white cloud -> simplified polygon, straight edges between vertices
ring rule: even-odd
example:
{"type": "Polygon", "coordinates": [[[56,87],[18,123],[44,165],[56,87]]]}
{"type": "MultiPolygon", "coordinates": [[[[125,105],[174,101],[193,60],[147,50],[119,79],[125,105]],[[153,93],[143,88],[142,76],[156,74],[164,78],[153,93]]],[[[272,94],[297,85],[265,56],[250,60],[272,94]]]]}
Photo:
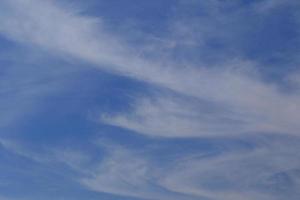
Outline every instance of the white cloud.
{"type": "Polygon", "coordinates": [[[91,173],[91,175],[79,181],[88,188],[95,191],[127,196],[138,197],[145,199],[166,199],[166,194],[160,194],[159,190],[153,186],[151,182],[155,175],[150,173],[149,165],[145,162],[147,161],[136,155],[134,156],[130,153],[123,149],[119,148],[112,150],[108,156],[103,161],[96,170],[91,173]]]}
{"type": "Polygon", "coordinates": [[[244,138],[252,147],[235,146],[230,142],[226,145],[226,141],[217,148],[224,148],[218,153],[211,154],[210,149],[184,154],[168,154],[168,159],[160,160],[155,154],[166,149],[160,146],[146,146],[142,149],[133,150],[104,141],[95,145],[103,152],[100,159],[95,159],[101,155],[95,154],[87,154],[82,150],[71,148],[58,148],[54,151],[50,150],[37,152],[33,152],[11,141],[0,140],[0,144],[8,150],[39,163],[45,167],[60,171],[58,163],[64,163],[79,174],[69,178],[77,182],[84,188],[97,192],[144,199],[163,200],[196,200],[200,199],[209,200],[238,200],[242,199],[275,200],[282,200],[288,197],[292,200],[297,200],[300,194],[300,167],[298,150],[300,142],[299,138],[283,136],[278,137],[268,136],[244,138]]]}
{"type": "Polygon", "coordinates": [[[145,154],[114,146],[109,146],[107,158],[98,164],[99,166],[84,178],[81,179],[81,183],[91,190],[119,195],[137,197],[145,199],[204,199],[217,200],[221,199],[228,200],[250,199],[269,200],[281,200],[289,196],[290,199],[297,199],[300,187],[300,171],[299,156],[297,152],[299,141],[279,138],[281,139],[269,140],[265,143],[257,143],[255,148],[251,150],[232,151],[228,152],[225,151],[218,155],[212,156],[206,156],[195,154],[188,157],[177,157],[166,164],[158,163],[145,154]]]}
{"type": "Polygon", "coordinates": [[[114,116],[102,115],[101,120],[102,122],[136,131],[137,133],[141,133],[152,136],[177,137],[186,137],[209,136],[231,135],[235,133],[247,132],[247,128],[244,124],[256,119],[245,119],[249,116],[241,116],[237,113],[231,113],[226,109],[209,103],[197,102],[190,100],[186,101],[182,99],[181,100],[170,97],[159,97],[155,99],[138,99],[134,106],[134,111],[129,114],[122,114],[114,116]]]}
{"type": "MultiPolygon", "coordinates": [[[[237,105],[233,105],[219,104],[211,101],[199,102],[192,100],[177,99],[173,97],[160,95],[152,98],[140,98],[135,102],[133,110],[128,113],[122,113],[114,115],[105,114],[101,116],[101,121],[112,125],[126,128],[144,134],[152,136],[177,137],[218,136],[231,136],[241,134],[255,134],[258,132],[278,132],[298,135],[300,114],[296,111],[299,106],[299,97],[274,96],[272,99],[272,95],[263,97],[261,100],[259,96],[254,97],[248,96],[248,100],[251,104],[248,108],[237,105]]],[[[240,95],[244,95],[242,91],[240,95]]]]}
{"type": "Polygon", "coordinates": [[[300,6],[299,1],[291,0],[264,0],[255,4],[255,9],[256,7],[257,11],[265,13],[279,8],[287,5],[290,6],[300,6]]]}
{"type": "Polygon", "coordinates": [[[299,168],[299,162],[293,159],[298,157],[294,151],[297,149],[277,149],[283,144],[275,145],[271,147],[260,147],[251,152],[235,153],[221,156],[206,160],[187,160],[179,164],[169,175],[163,182],[166,187],[175,191],[188,194],[201,195],[205,194],[213,199],[261,199],[283,199],[289,196],[292,198],[297,198],[300,185],[299,168]]]}
{"type": "MultiPolygon", "coordinates": [[[[0,4],[0,32],[10,39],[44,49],[63,58],[83,60],[96,67],[150,83],[157,87],[172,90],[173,97],[167,92],[159,92],[151,98],[146,97],[140,98],[134,103],[132,112],[118,114],[112,117],[109,113],[102,115],[102,122],[130,129],[151,136],[177,137],[228,136],[226,135],[265,132],[279,132],[298,136],[300,115],[299,75],[294,75],[291,82],[295,89],[290,91],[280,90],[278,85],[264,82],[254,69],[255,63],[232,58],[232,62],[222,62],[219,67],[213,66],[199,66],[190,63],[178,64],[171,60],[154,60],[139,56],[140,52],[134,49],[135,46],[124,42],[121,36],[117,36],[106,30],[104,22],[99,19],[92,18],[63,7],[54,1],[20,0],[3,0],[0,4]]],[[[177,157],[166,165],[153,161],[145,154],[114,146],[107,147],[108,155],[95,166],[85,167],[91,157],[79,151],[66,150],[46,152],[47,156],[40,152],[33,153],[4,140],[0,140],[2,146],[15,153],[46,165],[56,162],[62,162],[82,175],[77,181],[90,190],[146,199],[179,199],[194,200],[198,199],[223,200],[257,199],[262,200],[282,200],[288,197],[293,200],[299,197],[300,186],[299,163],[299,141],[292,139],[287,141],[280,138],[275,141],[268,140],[268,144],[258,144],[254,149],[235,152],[225,152],[221,155],[204,157],[197,155],[189,157],[177,157]]],[[[6,93],[7,85],[16,84],[13,88],[31,88],[19,93],[23,100],[48,91],[44,87],[38,88],[11,80],[1,80],[2,87],[0,93],[6,93]]],[[[186,40],[188,46],[195,41],[186,40]]],[[[180,33],[190,30],[185,29],[180,33]]],[[[22,106],[26,107],[32,103],[22,106]]]]}
{"type": "Polygon", "coordinates": [[[122,38],[113,34],[105,29],[105,25],[99,18],[95,19],[63,7],[54,1],[19,0],[1,1],[0,31],[8,37],[18,41],[43,48],[63,57],[71,57],[84,60],[100,68],[148,82],[156,86],[171,89],[179,95],[192,97],[200,100],[211,102],[219,107],[226,108],[227,113],[217,113],[204,120],[194,117],[189,121],[180,117],[163,113],[164,109],[160,109],[156,114],[149,112],[149,108],[155,110],[163,105],[167,107],[174,103],[177,107],[182,107],[180,112],[189,112],[189,115],[195,115],[194,106],[189,106],[191,101],[179,103],[171,99],[164,99],[163,95],[157,99],[158,104],[151,104],[138,103],[134,119],[129,119],[126,115],[113,118],[106,118],[105,122],[134,129],[150,135],[167,136],[179,136],[184,137],[214,134],[223,128],[227,131],[231,125],[233,130],[241,130],[257,132],[264,131],[282,132],[292,134],[298,134],[300,115],[297,109],[300,105],[300,95],[296,92],[283,92],[274,84],[265,83],[253,70],[256,64],[252,62],[233,59],[233,61],[222,63],[220,67],[204,66],[198,66],[188,63],[184,66],[176,64],[171,60],[153,60],[140,56],[134,45],[126,44],[122,38]],[[237,119],[245,124],[222,124],[213,128],[215,124],[225,114],[230,114],[229,119],[237,119]],[[157,131],[158,125],[162,131],[157,131]],[[143,124],[138,122],[144,120],[143,124]],[[145,106],[149,106],[148,110],[145,106]]]}

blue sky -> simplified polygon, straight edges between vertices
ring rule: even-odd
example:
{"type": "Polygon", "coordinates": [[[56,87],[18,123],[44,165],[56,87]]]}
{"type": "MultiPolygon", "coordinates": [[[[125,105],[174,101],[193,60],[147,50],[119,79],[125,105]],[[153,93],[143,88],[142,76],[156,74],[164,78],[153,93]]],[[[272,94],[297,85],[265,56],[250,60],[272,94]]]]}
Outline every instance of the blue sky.
{"type": "Polygon", "coordinates": [[[212,0],[129,0],[74,0],[1,0],[0,8],[0,200],[230,200],[298,200],[300,196],[300,70],[299,66],[300,36],[300,3],[296,0],[234,0],[230,1],[212,0]]]}

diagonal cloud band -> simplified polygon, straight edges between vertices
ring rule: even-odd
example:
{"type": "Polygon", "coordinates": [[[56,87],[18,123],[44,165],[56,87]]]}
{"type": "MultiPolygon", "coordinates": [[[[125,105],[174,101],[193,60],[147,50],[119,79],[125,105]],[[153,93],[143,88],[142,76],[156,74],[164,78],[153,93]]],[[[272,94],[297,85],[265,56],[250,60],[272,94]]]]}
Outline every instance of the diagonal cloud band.
{"type": "MultiPolygon", "coordinates": [[[[300,107],[300,100],[299,85],[291,92],[282,92],[276,84],[267,83],[254,72],[255,64],[248,61],[237,60],[230,63],[226,62],[216,69],[209,66],[196,66],[189,64],[185,67],[168,60],[155,60],[140,56],[134,45],[126,43],[122,38],[106,30],[104,22],[99,18],[92,18],[66,8],[54,1],[18,0],[3,0],[1,4],[0,25],[0,32],[7,37],[16,41],[48,50],[53,53],[63,57],[83,60],[101,69],[147,82],[160,87],[171,89],[181,95],[211,102],[218,106],[225,107],[228,111],[227,116],[228,120],[241,119],[241,122],[230,132],[235,133],[260,131],[271,132],[281,132],[298,135],[300,115],[298,111],[300,107]]],[[[136,111],[128,116],[123,114],[119,116],[106,116],[104,120],[107,123],[135,130],[141,133],[159,136],[180,137],[209,135],[213,133],[220,134],[225,132],[211,130],[210,126],[203,128],[189,123],[188,127],[197,127],[190,131],[188,130],[174,135],[159,131],[152,131],[157,124],[153,121],[153,117],[145,111],[143,103],[137,103],[136,111]],[[135,128],[141,117],[144,121],[140,127],[135,128]]],[[[167,99],[162,96],[157,96],[159,104],[146,105],[155,108],[168,106],[164,103],[173,101],[175,106],[182,107],[183,111],[193,115],[190,106],[185,103],[167,99]]],[[[216,125],[216,119],[225,113],[215,113],[211,120],[206,120],[205,124],[216,125]]],[[[173,120],[165,121],[175,124],[184,120],[177,116],[170,116],[173,120]]],[[[201,118],[194,120],[193,124],[199,124],[201,118]]],[[[154,117],[162,116],[161,112],[154,117]]],[[[297,85],[297,80],[292,83],[297,85]]],[[[232,128],[236,126],[231,124],[232,128]]]]}

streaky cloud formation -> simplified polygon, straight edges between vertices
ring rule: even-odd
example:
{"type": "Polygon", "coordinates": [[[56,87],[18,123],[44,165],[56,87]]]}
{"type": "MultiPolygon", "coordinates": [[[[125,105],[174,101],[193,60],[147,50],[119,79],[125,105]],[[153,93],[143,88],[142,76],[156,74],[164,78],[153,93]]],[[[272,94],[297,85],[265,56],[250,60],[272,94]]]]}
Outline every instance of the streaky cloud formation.
{"type": "Polygon", "coordinates": [[[250,150],[242,149],[241,153],[228,151],[219,155],[210,156],[209,153],[200,155],[198,154],[185,157],[178,157],[163,167],[158,163],[151,161],[151,154],[145,155],[142,150],[137,152],[114,145],[105,145],[104,147],[110,156],[99,164],[94,170],[88,172],[86,178],[82,178],[80,182],[95,191],[106,192],[150,199],[242,199],[262,199],[266,200],[277,199],[282,199],[287,195],[292,199],[296,199],[299,195],[300,182],[299,181],[300,172],[297,151],[299,145],[299,141],[292,138],[286,140],[279,137],[274,139],[266,145],[262,142],[254,142],[256,147],[250,150]]]}
{"type": "MultiPolygon", "coordinates": [[[[186,199],[190,200],[199,199],[260,199],[264,200],[279,199],[284,199],[287,195],[291,199],[298,199],[300,183],[299,178],[300,174],[297,150],[299,145],[299,139],[292,138],[285,138],[278,136],[271,138],[258,136],[254,139],[250,139],[255,148],[233,147],[216,154],[212,154],[208,151],[187,156],[177,156],[165,161],[164,165],[153,160],[154,149],[148,148],[138,150],[134,150],[117,145],[105,140],[100,140],[91,144],[103,150],[106,155],[103,160],[88,167],[87,163],[91,163],[94,158],[78,150],[66,149],[62,147],[56,150],[59,154],[51,152],[47,154],[33,153],[27,150],[27,154],[19,150],[18,144],[6,146],[18,154],[34,160],[48,166],[52,166],[58,163],[64,163],[72,169],[78,172],[77,181],[84,187],[94,191],[114,194],[146,199],[186,199]],[[65,157],[65,155],[74,155],[70,156],[65,157]]],[[[163,148],[161,145],[155,148],[163,148]]],[[[168,155],[172,158],[173,155],[168,155]]]]}
{"type": "MultiPolygon", "coordinates": [[[[300,97],[298,89],[289,93],[282,92],[276,84],[266,83],[253,72],[255,64],[247,61],[240,61],[223,63],[219,69],[212,69],[207,66],[202,67],[188,66],[181,66],[170,61],[155,61],[141,57],[134,51],[134,47],[121,41],[117,36],[113,36],[100,22],[93,18],[81,15],[61,7],[50,1],[43,2],[29,1],[3,1],[3,9],[8,10],[1,15],[1,31],[10,38],[37,46],[67,55],[93,63],[102,69],[116,72],[126,76],[133,77],[156,85],[161,87],[168,88],[182,95],[194,97],[203,100],[212,102],[221,107],[226,107],[230,113],[227,117],[229,121],[240,119],[241,123],[237,123],[237,127],[233,127],[241,132],[250,132],[259,131],[298,134],[299,127],[298,122],[300,118],[297,108],[299,107],[300,97]]],[[[128,117],[121,124],[115,121],[120,121],[120,117],[111,120],[110,124],[121,125],[130,128],[129,124],[139,123],[133,121],[129,122],[128,117]]],[[[193,130],[192,136],[210,134],[208,129],[204,131],[193,130]]],[[[140,132],[147,133],[147,129],[139,128],[140,132]]],[[[215,124],[214,120],[204,122],[208,124],[215,124]]],[[[182,132],[182,137],[190,135],[182,132]]],[[[137,113],[141,110],[138,103],[137,113]]],[[[190,127],[197,127],[197,122],[190,127]]],[[[219,118],[218,112],[214,118],[219,118]]],[[[152,122],[145,122],[149,126],[152,122]]],[[[147,121],[147,116],[142,116],[147,121]]],[[[159,132],[153,134],[159,135],[159,132]]]]}
{"type": "Polygon", "coordinates": [[[299,19],[300,4],[297,0],[221,1],[217,0],[199,1],[167,1],[168,12],[156,1],[135,1],[131,3],[89,0],[85,2],[64,0],[1,0],[0,5],[0,46],[0,55],[0,62],[3,66],[0,72],[0,163],[0,200],[33,199],[66,199],[143,200],[285,200],[298,200],[300,196],[300,138],[300,107],[299,32],[300,28],[299,19]],[[163,10],[161,16],[145,16],[134,13],[135,9],[144,14],[152,6],[163,10]],[[105,14],[110,13],[119,21],[116,26],[105,14]],[[89,10],[88,4],[93,4],[96,8],[89,10]],[[153,28],[147,17],[155,21],[153,28]],[[86,5],[85,9],[79,8],[82,4],[86,5]],[[123,28],[117,27],[122,23],[123,28]]]}

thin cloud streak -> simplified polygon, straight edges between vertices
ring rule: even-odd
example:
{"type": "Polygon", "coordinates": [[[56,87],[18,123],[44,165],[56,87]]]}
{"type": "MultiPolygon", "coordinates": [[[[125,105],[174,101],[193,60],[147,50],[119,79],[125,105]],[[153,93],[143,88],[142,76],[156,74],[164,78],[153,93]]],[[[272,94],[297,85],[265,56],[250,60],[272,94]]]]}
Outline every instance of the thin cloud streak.
{"type": "Polygon", "coordinates": [[[187,156],[183,155],[168,155],[170,159],[161,162],[151,155],[157,151],[150,146],[135,150],[115,144],[106,140],[90,143],[105,154],[102,160],[95,160],[99,155],[90,155],[77,149],[58,147],[46,151],[34,152],[21,146],[17,142],[6,140],[0,141],[1,145],[11,152],[41,164],[48,169],[56,166],[53,170],[60,170],[58,163],[62,163],[77,173],[75,177],[69,177],[87,190],[127,197],[133,197],[143,199],[162,200],[166,199],[191,200],[218,200],[222,199],[227,200],[251,199],[268,200],[284,200],[288,195],[291,200],[298,200],[300,185],[300,167],[298,150],[300,142],[299,138],[280,136],[271,137],[266,136],[243,138],[252,144],[252,148],[230,146],[226,151],[226,145],[224,150],[216,154],[212,154],[208,151],[196,152],[187,156]]]}
{"type": "Polygon", "coordinates": [[[107,154],[106,158],[79,180],[81,184],[89,189],[96,191],[134,197],[138,197],[144,199],[198,199],[217,200],[221,199],[236,200],[243,199],[278,200],[285,199],[287,195],[292,199],[297,199],[299,194],[300,182],[300,166],[297,152],[299,140],[276,138],[278,139],[269,139],[265,142],[254,142],[256,148],[239,151],[235,150],[215,155],[196,154],[185,157],[177,157],[169,161],[163,165],[153,160],[145,153],[145,149],[138,151],[133,151],[124,147],[113,145],[105,145],[104,149],[106,150],[107,154]],[[288,148],[281,148],[288,146],[288,148]]]}

